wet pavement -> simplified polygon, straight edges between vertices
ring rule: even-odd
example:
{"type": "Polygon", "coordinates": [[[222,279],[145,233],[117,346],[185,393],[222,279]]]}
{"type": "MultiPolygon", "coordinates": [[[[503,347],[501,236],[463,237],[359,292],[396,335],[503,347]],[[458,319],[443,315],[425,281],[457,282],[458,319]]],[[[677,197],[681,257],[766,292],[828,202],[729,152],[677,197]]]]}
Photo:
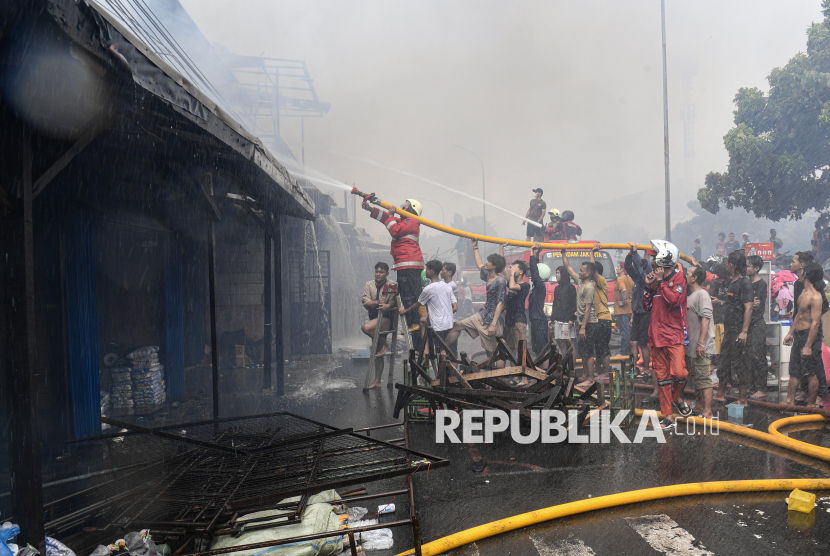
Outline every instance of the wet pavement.
{"type": "MultiPolygon", "coordinates": [[[[830,465],[722,431],[718,436],[679,433],[668,435],[665,445],[648,438],[641,444],[517,444],[504,432],[490,444],[435,444],[434,423],[416,422],[410,426],[411,448],[451,459],[451,466],[415,475],[417,509],[425,542],[477,525],[558,504],[596,496],[677,483],[724,480],[830,477],[830,465]]],[[[553,521],[494,537],[457,550],[456,554],[504,555],[651,554],[826,554],[830,544],[830,492],[818,492],[818,507],[811,515],[788,513],[783,493],[698,496],[636,504],[553,521]]],[[[367,360],[351,361],[352,350],[363,345],[358,339],[332,356],[313,358],[286,368],[286,396],[279,398],[256,389],[222,396],[223,416],[286,410],[340,427],[357,428],[391,423],[396,391],[385,387],[362,393],[367,360]]],[[[190,400],[149,422],[190,420],[210,406],[209,400],[190,400]]],[[[750,407],[745,413],[744,424],[763,431],[782,414],[750,407]]],[[[828,426],[820,429],[795,432],[793,436],[815,444],[830,446],[828,426]]],[[[372,551],[379,556],[397,553],[412,546],[411,532],[404,528],[395,529],[395,545],[391,551],[372,551]]],[[[371,493],[401,488],[401,477],[366,485],[371,493]]],[[[387,439],[403,436],[400,427],[376,432],[378,438],[387,439]]],[[[398,518],[405,516],[408,499],[404,496],[395,500],[398,518]]],[[[461,350],[475,351],[476,344],[463,338],[461,350]]],[[[379,500],[365,503],[374,512],[379,500]]],[[[381,517],[382,521],[396,519],[394,514],[381,517]]]]}

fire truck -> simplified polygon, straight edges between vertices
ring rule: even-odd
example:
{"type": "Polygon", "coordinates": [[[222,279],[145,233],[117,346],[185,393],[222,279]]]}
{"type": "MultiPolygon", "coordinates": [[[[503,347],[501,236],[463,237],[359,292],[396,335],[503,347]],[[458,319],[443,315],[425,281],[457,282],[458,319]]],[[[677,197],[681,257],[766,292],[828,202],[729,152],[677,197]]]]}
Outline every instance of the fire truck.
{"type": "MultiPolygon", "coordinates": [[[[475,313],[482,308],[486,300],[486,283],[480,279],[480,270],[473,267],[464,267],[459,270],[458,274],[459,288],[463,285],[471,294],[472,308],[475,313]]],[[[546,315],[550,316],[552,310],[553,292],[558,285],[555,274],[557,268],[563,264],[561,250],[544,249],[540,255],[540,262],[549,266],[551,270],[551,275],[546,284],[545,311],[546,315]]],[[[615,310],[614,297],[614,288],[617,277],[614,260],[608,251],[603,250],[595,253],[595,260],[601,262],[603,267],[603,276],[608,283],[608,308],[613,316],[615,310]]],[[[567,249],[566,254],[573,269],[577,272],[583,262],[590,261],[591,249],[568,249],[569,242],[561,241],[562,246],[567,249]]],[[[508,267],[514,260],[523,260],[529,264],[531,253],[529,249],[518,247],[507,247],[505,251],[505,257],[508,267]]],[[[580,243],[593,243],[593,240],[581,240],[580,243]]],[[[528,275],[525,280],[531,282],[528,275]]],[[[463,316],[459,312],[459,319],[463,316]]]]}
{"type": "MultiPolygon", "coordinates": [[[[553,296],[555,289],[558,285],[555,274],[558,267],[563,265],[561,250],[554,250],[544,249],[540,255],[540,262],[550,267],[551,275],[546,284],[545,311],[546,315],[550,316],[552,310],[553,296]]],[[[595,260],[601,263],[603,267],[602,274],[608,284],[608,304],[609,312],[613,315],[615,311],[614,296],[614,288],[617,277],[614,260],[608,251],[602,250],[594,254],[595,260]]],[[[562,245],[566,250],[566,255],[572,268],[578,273],[579,269],[583,262],[590,262],[591,249],[570,249],[567,241],[561,241],[562,245]]],[[[519,258],[529,264],[531,251],[523,248],[514,248],[515,250],[505,251],[505,258],[508,265],[519,258]]],[[[593,243],[593,240],[581,240],[580,243],[593,243]]],[[[526,281],[530,282],[530,277],[526,276],[526,281]]],[[[577,286],[572,279],[573,288],[577,286]]]]}

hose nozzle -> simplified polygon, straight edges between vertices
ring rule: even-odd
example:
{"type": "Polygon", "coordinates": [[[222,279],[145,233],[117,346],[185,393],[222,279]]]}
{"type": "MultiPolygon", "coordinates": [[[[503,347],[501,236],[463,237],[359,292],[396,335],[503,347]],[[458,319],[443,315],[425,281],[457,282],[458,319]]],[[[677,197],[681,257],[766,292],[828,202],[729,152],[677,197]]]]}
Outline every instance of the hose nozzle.
{"type": "Polygon", "coordinates": [[[359,190],[355,187],[352,187],[351,193],[358,196],[363,198],[367,202],[375,204],[379,204],[380,202],[378,198],[376,197],[374,193],[364,193],[359,190]]]}

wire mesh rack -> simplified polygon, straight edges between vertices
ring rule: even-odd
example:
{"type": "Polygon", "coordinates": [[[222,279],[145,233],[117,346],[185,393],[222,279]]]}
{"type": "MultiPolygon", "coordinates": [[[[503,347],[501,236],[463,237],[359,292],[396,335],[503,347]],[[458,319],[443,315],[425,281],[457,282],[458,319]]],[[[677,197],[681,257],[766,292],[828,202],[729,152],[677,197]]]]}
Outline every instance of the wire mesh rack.
{"type": "Polygon", "coordinates": [[[130,430],[119,437],[112,436],[89,443],[93,453],[108,452],[109,461],[128,466],[123,471],[66,500],[52,503],[52,519],[46,523],[53,531],[83,525],[88,530],[113,533],[117,531],[150,528],[154,535],[178,537],[196,533],[216,535],[236,533],[243,524],[247,530],[296,523],[301,519],[309,494],[370,481],[411,474],[417,470],[447,465],[449,461],[355,433],[350,429],[338,429],[288,412],[150,428],[104,418],[112,425],[130,430]],[[263,523],[246,523],[244,516],[263,509],[283,509],[281,521],[263,523]],[[136,462],[137,451],[160,454],[156,460],[136,462]]]}

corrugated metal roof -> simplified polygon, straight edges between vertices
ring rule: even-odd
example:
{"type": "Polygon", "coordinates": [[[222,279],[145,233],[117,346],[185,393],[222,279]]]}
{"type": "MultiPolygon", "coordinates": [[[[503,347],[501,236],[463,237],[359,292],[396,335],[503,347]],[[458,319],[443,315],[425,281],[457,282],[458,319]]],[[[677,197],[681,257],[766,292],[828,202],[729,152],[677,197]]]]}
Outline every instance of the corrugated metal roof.
{"type": "Polygon", "coordinates": [[[189,17],[177,29],[178,36],[174,36],[156,12],[162,4],[181,7],[176,1],[164,2],[157,0],[158,5],[150,5],[147,0],[84,0],[92,8],[142,55],[186,94],[181,94],[160,81],[153,71],[143,71],[137,64],[130,64],[134,80],[144,88],[174,105],[180,112],[203,125],[208,131],[206,110],[241,137],[242,141],[231,141],[215,132],[218,138],[245,156],[296,199],[301,206],[300,216],[313,218],[315,205],[285,168],[256,135],[251,133],[226,97],[228,80],[235,79],[230,71],[225,72],[219,64],[205,64],[205,59],[209,60],[212,50],[209,44],[189,17]],[[188,29],[187,21],[193,27],[184,33],[180,29],[188,29]]]}

